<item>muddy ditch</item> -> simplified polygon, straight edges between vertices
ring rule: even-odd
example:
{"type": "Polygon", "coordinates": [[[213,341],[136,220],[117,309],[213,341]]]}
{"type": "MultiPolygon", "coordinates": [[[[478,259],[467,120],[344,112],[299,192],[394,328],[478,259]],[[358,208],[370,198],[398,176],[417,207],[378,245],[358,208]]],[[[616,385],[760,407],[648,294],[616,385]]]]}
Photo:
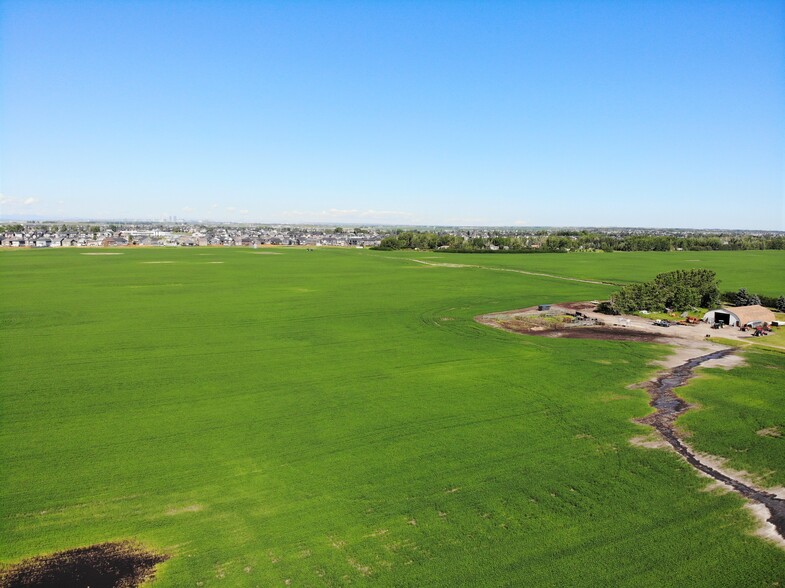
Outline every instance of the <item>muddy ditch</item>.
{"type": "Polygon", "coordinates": [[[780,540],[785,541],[785,500],[770,492],[757,488],[750,484],[734,478],[705,463],[684,443],[675,427],[675,420],[692,407],[675,393],[674,389],[684,385],[694,374],[694,369],[706,362],[722,358],[733,353],[735,349],[724,349],[693,358],[680,365],[668,370],[643,386],[652,398],[650,405],[656,409],[655,413],[637,421],[655,428],[665,440],[694,468],[731,488],[746,498],[766,507],[769,515],[766,520],[773,526],[780,540]]]}
{"type": "Polygon", "coordinates": [[[58,587],[107,588],[134,588],[153,578],[156,565],[168,559],[166,555],[154,553],[133,542],[125,541],[99,544],[30,558],[13,565],[3,565],[0,569],[0,588],[58,587]]]}

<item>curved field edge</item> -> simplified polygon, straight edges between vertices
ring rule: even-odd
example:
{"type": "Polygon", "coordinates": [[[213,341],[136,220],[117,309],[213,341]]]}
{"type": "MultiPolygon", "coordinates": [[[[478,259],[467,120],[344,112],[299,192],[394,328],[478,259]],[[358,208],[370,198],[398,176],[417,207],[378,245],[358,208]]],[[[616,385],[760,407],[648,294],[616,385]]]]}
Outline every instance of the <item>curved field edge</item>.
{"type": "Polygon", "coordinates": [[[754,349],[747,347],[742,352],[748,364],[728,371],[720,369],[705,369],[700,376],[678,391],[681,396],[700,407],[680,417],[677,424],[688,433],[690,444],[699,451],[724,458],[728,467],[738,471],[748,472],[750,476],[768,487],[785,487],[785,374],[785,353],[773,350],[754,349]]]}
{"type": "Polygon", "coordinates": [[[335,585],[372,583],[385,586],[460,585],[710,585],[769,584],[782,579],[783,553],[750,535],[755,523],[735,496],[700,492],[707,485],[673,455],[630,446],[627,439],[646,430],[630,421],[649,412],[645,392],[625,388],[652,373],[647,364],[665,351],[653,345],[521,337],[475,324],[474,315],[539,303],[544,296],[590,300],[608,288],[510,273],[425,267],[368,252],[283,250],[279,256],[255,256],[244,250],[151,251],[108,257],[34,253],[1,257],[0,268],[8,294],[0,303],[6,333],[15,345],[2,347],[0,454],[4,468],[0,502],[0,559],[10,563],[26,556],[132,537],[173,557],[159,567],[155,585],[335,585]],[[719,561],[728,571],[717,578],[719,561]]]}

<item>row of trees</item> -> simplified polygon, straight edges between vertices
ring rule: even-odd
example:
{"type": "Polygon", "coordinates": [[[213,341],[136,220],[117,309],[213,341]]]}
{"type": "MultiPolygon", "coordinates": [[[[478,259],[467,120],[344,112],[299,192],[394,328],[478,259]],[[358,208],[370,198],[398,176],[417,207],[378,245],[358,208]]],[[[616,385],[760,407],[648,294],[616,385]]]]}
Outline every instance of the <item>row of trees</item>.
{"type": "Polygon", "coordinates": [[[432,232],[410,231],[403,231],[394,235],[382,238],[379,249],[435,249],[442,246],[457,247],[464,241],[463,237],[450,234],[441,234],[432,232]]]}
{"type": "MultiPolygon", "coordinates": [[[[51,225],[35,225],[35,233],[61,233],[90,232],[97,233],[101,230],[99,226],[75,225],[68,225],[64,224],[60,225],[55,224],[51,225]]],[[[27,229],[24,225],[17,223],[18,224],[0,225],[0,233],[24,233],[27,229]]],[[[117,231],[117,225],[110,225],[111,231],[117,231]]]]}
{"type": "Polygon", "coordinates": [[[609,307],[615,313],[632,313],[641,310],[660,312],[670,309],[683,311],[696,307],[715,308],[720,302],[720,293],[715,271],[705,269],[693,269],[691,270],[680,270],[658,274],[652,281],[627,285],[610,297],[609,307]]]}
{"type": "MultiPolygon", "coordinates": [[[[382,240],[378,249],[429,249],[444,248],[448,251],[455,252],[490,252],[492,247],[500,251],[527,252],[538,251],[531,246],[535,243],[540,243],[540,239],[532,239],[520,236],[507,236],[498,234],[487,237],[447,233],[415,231],[401,231],[382,240]]],[[[559,249],[543,249],[547,251],[559,251],[559,249]]],[[[541,245],[542,248],[548,245],[541,245]]]]}
{"type": "Polygon", "coordinates": [[[761,305],[776,309],[781,312],[785,312],[785,295],[781,295],[777,298],[765,295],[749,293],[746,288],[742,288],[735,292],[726,292],[722,294],[722,299],[726,301],[731,305],[736,306],[761,305]]]}
{"type": "Polygon", "coordinates": [[[768,237],[747,235],[726,237],[712,236],[680,237],[664,235],[640,235],[624,236],[584,231],[558,231],[552,234],[540,233],[530,236],[520,236],[498,233],[487,236],[477,236],[412,230],[399,232],[382,240],[380,249],[433,249],[446,246],[449,251],[462,252],[486,252],[492,250],[520,252],[562,252],[580,250],[625,251],[722,250],[748,250],[785,249],[785,236],[768,237]]]}
{"type": "Polygon", "coordinates": [[[563,249],[589,249],[609,251],[656,251],[689,250],[695,251],[708,250],[785,250],[785,237],[781,236],[768,237],[747,235],[726,237],[711,236],[680,237],[664,235],[647,235],[619,236],[585,232],[570,235],[556,234],[548,236],[545,243],[548,250],[563,249]]]}

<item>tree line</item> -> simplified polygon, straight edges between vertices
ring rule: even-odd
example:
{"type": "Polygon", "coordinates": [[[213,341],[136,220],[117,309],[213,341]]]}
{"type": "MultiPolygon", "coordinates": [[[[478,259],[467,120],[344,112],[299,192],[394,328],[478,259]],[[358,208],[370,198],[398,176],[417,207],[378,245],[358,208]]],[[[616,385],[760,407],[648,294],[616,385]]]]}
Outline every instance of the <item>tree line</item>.
{"type": "Polygon", "coordinates": [[[377,248],[385,250],[406,249],[441,249],[454,252],[557,252],[580,251],[665,251],[686,250],[695,251],[718,250],[785,250],[785,236],[767,236],[745,235],[718,236],[624,235],[616,235],[584,231],[560,231],[550,234],[541,231],[531,235],[514,235],[498,233],[485,236],[455,233],[410,230],[400,231],[383,239],[377,248]]]}

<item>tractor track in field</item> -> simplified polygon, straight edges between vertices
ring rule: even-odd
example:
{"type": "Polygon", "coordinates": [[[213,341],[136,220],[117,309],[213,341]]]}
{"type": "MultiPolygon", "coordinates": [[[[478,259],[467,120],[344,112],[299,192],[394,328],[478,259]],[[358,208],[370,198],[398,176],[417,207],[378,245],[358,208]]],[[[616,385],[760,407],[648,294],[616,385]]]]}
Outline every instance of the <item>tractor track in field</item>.
{"type": "Polygon", "coordinates": [[[735,349],[725,349],[691,358],[684,363],[659,374],[656,378],[644,384],[651,398],[650,405],[657,411],[637,422],[654,427],[667,443],[694,468],[747,498],[765,507],[769,516],[764,520],[773,526],[774,532],[765,533],[776,541],[781,547],[785,547],[785,500],[776,494],[756,487],[747,481],[742,481],[707,463],[708,459],[698,456],[680,437],[675,426],[676,419],[693,407],[674,393],[674,389],[682,386],[693,376],[695,368],[709,361],[723,358],[733,353],[735,349]]]}
{"type": "Polygon", "coordinates": [[[421,264],[434,267],[481,269],[485,270],[514,273],[536,276],[575,282],[599,285],[623,286],[623,284],[607,281],[584,279],[538,272],[529,271],[511,268],[484,266],[476,264],[467,264],[447,263],[441,262],[437,263],[413,258],[406,258],[410,261],[421,264]]]}

